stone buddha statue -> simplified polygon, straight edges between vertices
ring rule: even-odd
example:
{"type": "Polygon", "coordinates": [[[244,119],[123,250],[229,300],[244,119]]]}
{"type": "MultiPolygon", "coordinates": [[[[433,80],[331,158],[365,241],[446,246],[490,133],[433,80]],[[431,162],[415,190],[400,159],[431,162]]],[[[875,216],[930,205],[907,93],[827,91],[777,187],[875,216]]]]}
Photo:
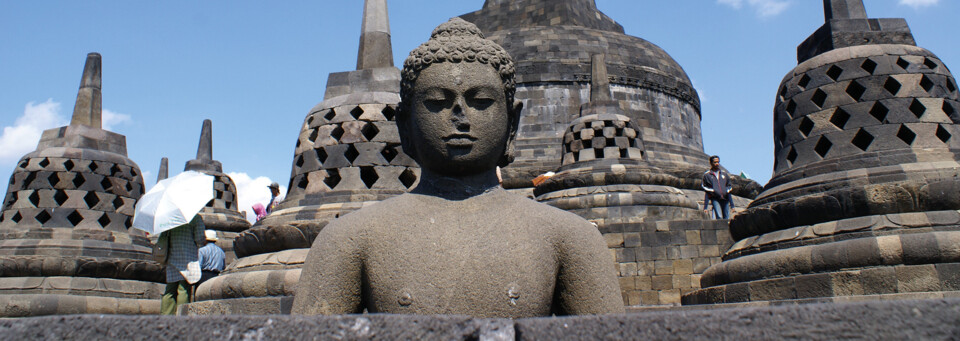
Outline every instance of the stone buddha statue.
{"type": "Polygon", "coordinates": [[[334,220],[319,233],[305,261],[291,313],[297,314],[395,313],[400,314],[461,314],[483,317],[518,318],[551,315],[616,313],[625,311],[612,261],[600,233],[592,224],[572,214],[505,191],[498,183],[495,168],[512,162],[512,144],[517,130],[522,104],[514,99],[514,64],[506,50],[484,38],[478,27],[456,17],[434,29],[431,39],[410,53],[402,71],[401,102],[397,120],[403,149],[423,167],[419,185],[410,192],[381,202],[334,220]]]}

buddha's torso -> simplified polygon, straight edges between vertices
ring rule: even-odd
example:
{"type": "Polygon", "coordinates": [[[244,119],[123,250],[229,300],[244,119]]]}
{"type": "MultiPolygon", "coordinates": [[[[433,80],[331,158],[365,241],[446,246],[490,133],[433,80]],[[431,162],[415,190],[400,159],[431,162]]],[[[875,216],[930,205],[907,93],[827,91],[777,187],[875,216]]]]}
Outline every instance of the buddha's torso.
{"type": "MultiPolygon", "coordinates": [[[[558,271],[558,226],[565,223],[554,214],[546,214],[550,208],[499,189],[464,200],[448,200],[431,196],[409,194],[384,202],[381,212],[392,211],[386,224],[371,224],[362,229],[364,293],[365,305],[370,312],[433,314],[475,314],[479,311],[488,316],[507,316],[516,317],[549,315],[558,271]]],[[[586,223],[574,220],[566,223],[586,223]]]]}

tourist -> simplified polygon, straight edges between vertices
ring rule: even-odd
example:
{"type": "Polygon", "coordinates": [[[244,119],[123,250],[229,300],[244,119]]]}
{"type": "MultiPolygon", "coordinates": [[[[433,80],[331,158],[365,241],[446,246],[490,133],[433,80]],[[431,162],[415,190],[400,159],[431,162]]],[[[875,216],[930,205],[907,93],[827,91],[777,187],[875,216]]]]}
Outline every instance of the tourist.
{"type": "Polygon", "coordinates": [[[277,182],[272,182],[268,187],[271,193],[271,198],[266,208],[266,213],[272,213],[276,208],[282,200],[283,198],[279,196],[280,192],[279,185],[277,182]]]}
{"type": "Polygon", "coordinates": [[[224,269],[225,253],[216,243],[218,238],[215,230],[205,230],[206,244],[198,250],[201,270],[201,279],[193,286],[197,288],[206,281],[218,275],[224,269]]]}
{"type": "Polygon", "coordinates": [[[730,194],[731,186],[729,176],[720,166],[720,160],[718,156],[714,155],[709,158],[711,168],[703,174],[702,183],[702,189],[706,192],[705,209],[707,203],[711,203],[713,208],[713,215],[715,219],[729,219],[730,207],[732,198],[730,194]]]}
{"type": "Polygon", "coordinates": [[[264,218],[265,218],[267,214],[266,210],[263,205],[259,203],[255,203],[255,204],[251,206],[256,215],[256,222],[258,222],[264,218]]]}
{"type": "Polygon", "coordinates": [[[191,284],[195,283],[201,279],[201,272],[198,249],[205,242],[204,233],[204,225],[199,215],[195,215],[190,222],[161,233],[161,239],[166,238],[169,245],[166,268],[166,285],[164,293],[161,299],[161,315],[175,315],[179,306],[191,302],[191,284]]]}

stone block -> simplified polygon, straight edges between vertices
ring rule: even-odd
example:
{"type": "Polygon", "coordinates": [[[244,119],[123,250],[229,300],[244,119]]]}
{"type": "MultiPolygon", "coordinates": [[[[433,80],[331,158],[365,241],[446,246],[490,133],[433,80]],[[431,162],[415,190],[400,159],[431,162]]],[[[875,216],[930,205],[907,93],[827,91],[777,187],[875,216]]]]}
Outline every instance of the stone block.
{"type": "Polygon", "coordinates": [[[624,235],[621,233],[604,233],[603,236],[606,242],[608,248],[618,248],[624,246],[624,235]]]}
{"type": "Polygon", "coordinates": [[[628,292],[636,290],[636,282],[635,277],[620,277],[618,279],[621,291],[624,292],[628,292]]]}
{"type": "Polygon", "coordinates": [[[695,245],[685,245],[680,247],[680,259],[687,259],[687,260],[695,258],[700,257],[699,247],[695,245]]]}
{"type": "Polygon", "coordinates": [[[674,273],[677,274],[689,275],[694,273],[693,270],[693,261],[690,259],[682,259],[674,261],[673,267],[674,265],[674,273]]]}
{"type": "Polygon", "coordinates": [[[748,283],[750,300],[755,301],[781,300],[788,299],[793,299],[797,298],[797,292],[795,282],[793,277],[781,278],[761,280],[748,283]]]}
{"type": "Polygon", "coordinates": [[[833,293],[836,296],[848,296],[863,295],[864,292],[859,271],[844,271],[842,272],[836,272],[831,274],[833,293]]]}
{"type": "Polygon", "coordinates": [[[672,290],[659,291],[659,304],[670,304],[679,305],[681,297],[680,290],[678,289],[670,289],[672,290]]]}
{"type": "Polygon", "coordinates": [[[941,263],[935,265],[938,274],[941,287],[941,290],[946,291],[960,291],[960,263],[941,263]]]}
{"type": "Polygon", "coordinates": [[[900,239],[902,246],[904,264],[928,264],[938,262],[940,258],[939,248],[937,244],[937,240],[934,234],[930,233],[913,233],[900,235],[900,239]]]}
{"type": "Polygon", "coordinates": [[[899,235],[893,235],[889,236],[881,236],[876,238],[882,261],[882,264],[889,265],[903,264],[903,253],[899,235]]]}
{"type": "Polygon", "coordinates": [[[636,277],[635,288],[642,291],[649,290],[653,290],[653,277],[648,275],[641,275],[636,277]]]}
{"type": "Polygon", "coordinates": [[[846,250],[841,243],[829,243],[821,245],[811,254],[812,266],[813,270],[819,272],[832,270],[836,267],[846,264],[847,256],[846,250]]]}
{"type": "Polygon", "coordinates": [[[686,244],[691,245],[697,245],[701,244],[701,242],[700,231],[685,231],[686,243],[686,244]]]}
{"type": "Polygon", "coordinates": [[[924,264],[926,265],[900,266],[895,266],[898,284],[898,293],[922,292],[935,291],[940,290],[939,274],[933,264],[924,264]]]}
{"type": "Polygon", "coordinates": [[[642,245],[641,238],[641,234],[636,232],[625,232],[623,235],[624,240],[623,241],[625,247],[630,248],[638,247],[642,245]]]}
{"type": "Polygon", "coordinates": [[[674,274],[674,260],[657,260],[654,262],[655,270],[655,274],[660,275],[674,274]]]}
{"type": "Polygon", "coordinates": [[[701,243],[704,245],[718,245],[717,231],[713,230],[704,230],[700,232],[701,243]]]}
{"type": "Polygon", "coordinates": [[[657,290],[660,291],[670,289],[672,288],[672,275],[655,275],[652,279],[652,284],[653,290],[657,290]]]}
{"type": "Polygon", "coordinates": [[[659,305],[660,303],[659,299],[659,295],[657,291],[643,291],[640,293],[641,299],[641,305],[659,305]]]}
{"type": "Polygon", "coordinates": [[[621,157],[621,149],[615,146],[611,146],[613,147],[605,147],[602,149],[603,153],[603,157],[607,159],[616,159],[621,157]]]}
{"type": "Polygon", "coordinates": [[[889,294],[896,293],[898,289],[897,270],[893,267],[876,267],[872,268],[860,269],[860,279],[864,294],[870,295],[873,294],[889,294]]]}
{"type": "Polygon", "coordinates": [[[668,246],[663,248],[666,252],[666,258],[664,259],[673,260],[680,259],[681,257],[680,252],[680,248],[678,247],[668,246]]]}
{"type": "Polygon", "coordinates": [[[881,251],[875,238],[861,238],[859,239],[849,241],[846,248],[849,267],[866,267],[881,264],[882,260],[881,251]]]}
{"type": "Polygon", "coordinates": [[[636,291],[632,291],[624,293],[624,303],[629,306],[640,305],[642,304],[641,293],[636,291]]]}
{"type": "Polygon", "coordinates": [[[715,245],[702,245],[698,247],[699,249],[699,257],[720,257],[720,250],[719,246],[715,245]]]}
{"type": "Polygon", "coordinates": [[[691,288],[691,281],[689,275],[672,275],[672,287],[678,289],[691,288]]]}
{"type": "Polygon", "coordinates": [[[617,262],[619,263],[636,262],[636,256],[635,251],[629,248],[618,248],[620,249],[615,249],[617,262]]]}
{"type": "Polygon", "coordinates": [[[637,266],[638,275],[645,276],[651,276],[655,274],[655,263],[651,261],[638,261],[637,266]]]}

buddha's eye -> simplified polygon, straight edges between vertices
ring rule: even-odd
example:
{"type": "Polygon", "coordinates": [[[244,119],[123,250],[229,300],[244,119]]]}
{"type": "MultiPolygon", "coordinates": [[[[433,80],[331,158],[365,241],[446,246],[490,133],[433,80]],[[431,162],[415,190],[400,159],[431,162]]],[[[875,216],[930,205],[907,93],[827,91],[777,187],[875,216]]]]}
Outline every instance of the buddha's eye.
{"type": "Polygon", "coordinates": [[[470,97],[469,102],[470,106],[479,110],[483,110],[489,107],[495,103],[495,99],[482,96],[471,98],[470,97]]]}
{"type": "Polygon", "coordinates": [[[432,112],[438,112],[451,106],[452,96],[448,92],[443,89],[431,88],[433,89],[428,89],[421,94],[420,98],[423,105],[426,109],[432,112]]]}
{"type": "Polygon", "coordinates": [[[423,104],[428,110],[433,111],[440,111],[447,107],[448,100],[444,98],[427,98],[423,100],[423,104]]]}
{"type": "Polygon", "coordinates": [[[496,103],[497,99],[495,95],[496,90],[493,90],[481,87],[477,89],[473,89],[467,92],[465,98],[466,96],[467,104],[471,107],[480,110],[486,109],[495,103],[496,103]]]}

